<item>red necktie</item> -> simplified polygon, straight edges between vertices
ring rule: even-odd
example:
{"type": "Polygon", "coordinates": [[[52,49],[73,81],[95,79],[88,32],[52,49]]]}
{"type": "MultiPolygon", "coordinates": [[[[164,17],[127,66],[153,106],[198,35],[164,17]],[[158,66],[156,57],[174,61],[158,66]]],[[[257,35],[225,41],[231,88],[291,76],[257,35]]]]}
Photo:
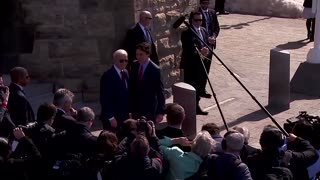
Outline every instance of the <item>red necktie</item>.
{"type": "Polygon", "coordinates": [[[143,76],[143,65],[140,65],[139,71],[138,74],[138,80],[142,80],[143,76]]]}

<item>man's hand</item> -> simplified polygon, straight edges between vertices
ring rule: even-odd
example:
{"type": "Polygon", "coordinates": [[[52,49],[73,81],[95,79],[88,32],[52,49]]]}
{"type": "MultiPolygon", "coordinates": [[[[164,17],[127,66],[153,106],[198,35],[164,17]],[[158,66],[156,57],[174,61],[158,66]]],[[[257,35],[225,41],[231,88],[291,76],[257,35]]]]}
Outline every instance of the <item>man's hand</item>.
{"type": "Polygon", "coordinates": [[[192,142],[193,141],[188,140],[188,138],[184,137],[181,137],[177,138],[173,138],[172,141],[173,144],[178,144],[182,146],[191,146],[192,142]]]}
{"type": "Polygon", "coordinates": [[[5,92],[2,92],[1,95],[3,99],[3,102],[7,103],[9,98],[9,93],[10,95],[9,90],[10,89],[6,86],[2,86],[5,88],[5,92]]]}
{"type": "Polygon", "coordinates": [[[156,117],[156,118],[155,122],[158,123],[160,123],[163,119],[163,114],[158,114],[156,117]]]}
{"type": "Polygon", "coordinates": [[[117,128],[117,120],[113,117],[110,121],[111,127],[116,128],[117,128]]]}
{"type": "Polygon", "coordinates": [[[203,47],[201,50],[201,54],[205,56],[207,56],[209,53],[209,49],[207,47],[203,47]]]}
{"type": "Polygon", "coordinates": [[[287,138],[288,142],[290,142],[294,141],[297,137],[296,135],[290,133],[288,137],[287,138]]]}
{"type": "Polygon", "coordinates": [[[25,135],[22,129],[20,128],[15,128],[13,131],[14,137],[18,140],[19,140],[24,137],[25,137],[25,135]]]}
{"type": "Polygon", "coordinates": [[[150,137],[156,137],[156,133],[155,126],[153,122],[154,121],[147,121],[149,132],[150,137]]]}
{"type": "Polygon", "coordinates": [[[209,43],[211,44],[215,44],[216,40],[217,39],[213,36],[212,36],[208,38],[209,43]]]}

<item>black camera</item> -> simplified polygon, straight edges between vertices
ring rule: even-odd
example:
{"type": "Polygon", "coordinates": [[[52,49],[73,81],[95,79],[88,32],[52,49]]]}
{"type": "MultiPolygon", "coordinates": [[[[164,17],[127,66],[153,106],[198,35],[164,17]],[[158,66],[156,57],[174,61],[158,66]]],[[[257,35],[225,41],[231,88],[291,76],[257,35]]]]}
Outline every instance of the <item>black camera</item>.
{"type": "Polygon", "coordinates": [[[148,125],[146,117],[143,116],[141,117],[137,120],[137,132],[142,132],[147,133],[148,131],[148,125]]]}

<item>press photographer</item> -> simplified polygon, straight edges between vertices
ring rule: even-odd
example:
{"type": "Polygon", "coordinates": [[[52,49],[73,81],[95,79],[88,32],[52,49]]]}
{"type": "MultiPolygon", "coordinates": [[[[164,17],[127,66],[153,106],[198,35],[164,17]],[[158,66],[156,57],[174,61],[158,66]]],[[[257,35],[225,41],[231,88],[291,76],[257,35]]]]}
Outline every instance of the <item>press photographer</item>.
{"type": "Polygon", "coordinates": [[[0,86],[0,124],[0,137],[4,137],[8,138],[12,131],[15,127],[15,125],[12,121],[10,117],[9,113],[6,107],[7,107],[7,104],[9,96],[9,88],[6,86],[2,86],[4,85],[0,86]]]}

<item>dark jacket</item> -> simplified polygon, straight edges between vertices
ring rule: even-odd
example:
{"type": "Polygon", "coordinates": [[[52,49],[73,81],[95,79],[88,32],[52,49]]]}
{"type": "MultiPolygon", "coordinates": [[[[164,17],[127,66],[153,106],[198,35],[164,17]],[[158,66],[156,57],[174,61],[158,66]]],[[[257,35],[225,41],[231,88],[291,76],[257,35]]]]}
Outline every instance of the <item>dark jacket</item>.
{"type": "Polygon", "coordinates": [[[25,93],[20,87],[13,83],[11,83],[9,87],[10,92],[7,109],[8,108],[12,120],[15,125],[25,125],[30,122],[34,122],[35,120],[35,118],[34,113],[30,104],[26,97],[25,93]]]}
{"type": "MultiPolygon", "coordinates": [[[[113,66],[103,74],[100,81],[100,93],[101,115],[101,120],[105,121],[109,121],[110,118],[114,117],[117,121],[119,127],[129,116],[129,92],[128,87],[125,86],[125,84],[120,77],[114,66],[113,66]]],[[[129,79],[127,79],[127,86],[129,86],[129,79]]]]}
{"type": "Polygon", "coordinates": [[[57,112],[53,123],[52,126],[55,130],[56,132],[60,132],[66,130],[67,130],[73,127],[76,121],[72,116],[69,116],[64,113],[61,109],[57,109],[57,112]]]}
{"type": "Polygon", "coordinates": [[[4,137],[8,138],[12,133],[14,128],[15,128],[15,124],[12,121],[10,117],[9,113],[7,109],[2,107],[1,105],[0,107],[0,137],[4,137]]]}
{"type": "MultiPolygon", "coordinates": [[[[201,26],[205,28],[207,31],[209,36],[212,37],[210,36],[218,37],[220,30],[220,28],[217,16],[215,11],[211,9],[208,9],[209,20],[208,18],[207,20],[206,17],[203,11],[199,7],[199,12],[201,12],[203,21],[201,26]],[[208,24],[208,30],[207,27],[207,22],[208,24]]],[[[216,44],[213,44],[214,48],[216,48],[216,44]]]]}
{"type": "MultiPolygon", "coordinates": [[[[125,42],[124,49],[128,52],[129,66],[130,66],[134,59],[135,61],[136,59],[136,46],[141,43],[143,42],[147,42],[146,38],[143,31],[138,23],[135,26],[128,30],[125,40],[125,42]]],[[[156,49],[156,47],[153,40],[152,39],[151,49],[151,53],[150,58],[155,64],[159,65],[159,61],[158,56],[156,49]]]]}
{"type": "Polygon", "coordinates": [[[69,129],[63,134],[56,135],[53,140],[53,144],[52,145],[54,149],[53,150],[52,154],[58,154],[56,158],[60,158],[67,154],[80,154],[84,157],[82,158],[87,158],[93,156],[96,152],[96,147],[97,137],[92,134],[89,129],[88,129],[83,125],[78,123],[74,123],[72,127],[69,129]]]}
{"type": "Polygon", "coordinates": [[[116,156],[115,160],[114,173],[115,177],[113,178],[116,180],[130,180],[134,179],[141,180],[159,180],[162,168],[161,162],[157,159],[152,159],[148,157],[139,157],[132,155],[123,154],[123,155],[116,156]]]}
{"type": "MultiPolygon", "coordinates": [[[[161,130],[157,131],[157,138],[158,136],[161,140],[164,136],[171,138],[185,137],[185,136],[182,130],[180,129],[168,126],[167,127],[161,130]]],[[[189,147],[178,145],[174,145],[172,146],[176,146],[178,147],[185,152],[190,152],[191,150],[191,148],[189,147]]]]}
{"type": "Polygon", "coordinates": [[[273,166],[277,167],[280,161],[286,153],[286,156],[290,156],[289,165],[288,167],[291,171],[295,180],[305,180],[309,179],[307,171],[307,167],[311,165],[317,161],[318,157],[316,150],[312,146],[309,142],[300,138],[296,138],[296,140],[288,144],[288,148],[292,149],[294,150],[288,150],[285,152],[282,151],[278,152],[271,152],[263,151],[252,156],[248,158],[248,165],[252,174],[253,178],[256,179],[266,171],[264,170],[273,166]]]}
{"type": "Polygon", "coordinates": [[[130,76],[130,107],[131,111],[135,117],[132,118],[138,118],[141,116],[145,116],[149,120],[155,120],[156,115],[160,114],[164,114],[165,108],[165,104],[164,89],[159,67],[150,60],[149,63],[145,69],[142,80],[138,80],[138,73],[140,64],[136,62],[132,64],[132,70],[130,76]]]}
{"type": "Polygon", "coordinates": [[[223,153],[219,155],[213,154],[208,157],[208,179],[223,180],[252,180],[252,179],[248,166],[242,162],[239,158],[232,154],[227,153],[223,153]]]}
{"type": "Polygon", "coordinates": [[[304,7],[308,8],[312,8],[312,0],[305,0],[303,4],[304,7]]]}
{"type": "Polygon", "coordinates": [[[23,138],[19,140],[19,145],[17,146],[23,146],[26,156],[20,157],[10,157],[9,159],[5,159],[2,157],[0,157],[0,179],[3,180],[18,180],[35,179],[35,173],[37,169],[39,164],[38,164],[41,158],[41,154],[33,143],[32,140],[27,137],[23,138]]]}

